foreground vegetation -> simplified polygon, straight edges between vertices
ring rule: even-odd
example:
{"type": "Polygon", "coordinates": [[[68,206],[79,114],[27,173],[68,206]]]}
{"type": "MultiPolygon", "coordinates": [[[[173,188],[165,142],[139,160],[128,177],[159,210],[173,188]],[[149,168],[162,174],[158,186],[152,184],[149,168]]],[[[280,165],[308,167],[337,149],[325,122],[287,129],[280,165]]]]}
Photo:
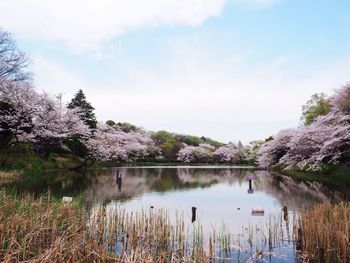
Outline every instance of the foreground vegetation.
{"type": "Polygon", "coordinates": [[[300,227],[297,233],[297,239],[299,244],[299,248],[301,252],[301,256],[306,262],[350,262],[350,244],[349,240],[350,236],[350,205],[347,203],[342,203],[335,205],[333,205],[327,202],[316,206],[311,210],[302,212],[300,219],[300,227]]]}
{"type": "Polygon", "coordinates": [[[11,182],[18,178],[20,178],[22,175],[22,171],[18,170],[0,170],[0,185],[3,184],[11,182]]]}
{"type": "Polygon", "coordinates": [[[109,232],[105,231],[104,210],[97,211],[90,219],[77,204],[64,204],[54,199],[49,195],[36,199],[28,195],[17,198],[1,192],[0,201],[0,237],[1,243],[0,262],[18,262],[22,261],[41,262],[98,262],[123,261],[136,262],[140,259],[149,260],[163,258],[170,256],[183,257],[184,247],[179,246],[177,251],[168,251],[168,242],[175,239],[180,245],[183,238],[181,229],[176,229],[178,236],[170,236],[168,224],[163,224],[165,219],[163,214],[156,214],[148,219],[140,217],[131,219],[124,215],[120,219],[117,215],[111,223],[109,232]],[[126,249],[114,254],[112,244],[118,246],[119,242],[126,249]],[[137,243],[142,241],[147,247],[138,246],[137,243]],[[146,229],[142,234],[138,231],[146,229]],[[130,221],[134,223],[129,225],[130,221]]]}
{"type": "MultiPolygon", "coordinates": [[[[53,198],[50,194],[36,198],[30,195],[16,196],[0,191],[0,262],[7,262],[134,262],[209,262],[219,261],[225,258],[230,260],[234,240],[225,228],[220,232],[204,235],[203,230],[199,225],[190,235],[181,216],[171,220],[164,210],[151,210],[147,212],[133,213],[127,213],[123,211],[112,212],[107,210],[103,206],[93,208],[88,214],[79,203],[64,203],[53,198]]],[[[254,233],[260,233],[262,241],[272,248],[279,236],[279,224],[270,222],[266,231],[256,230],[253,226],[249,227],[248,239],[255,240],[254,233]]],[[[251,257],[263,257],[264,252],[253,246],[251,257]]]]}
{"type": "Polygon", "coordinates": [[[239,260],[240,250],[247,252],[243,242],[255,242],[247,255],[250,259],[262,258],[269,255],[272,248],[280,246],[286,233],[281,232],[281,225],[289,222],[294,230],[290,240],[295,240],[295,246],[302,261],[307,262],[350,262],[350,245],[349,241],[350,233],[350,204],[342,203],[335,205],[327,202],[316,206],[310,210],[301,211],[296,221],[294,216],[288,220],[278,215],[272,216],[264,226],[248,226],[247,232],[237,239],[224,226],[220,231],[203,234],[204,231],[200,225],[194,226],[194,230],[190,232],[182,217],[170,218],[167,212],[163,210],[153,210],[128,213],[123,210],[112,211],[103,206],[96,206],[88,211],[82,207],[82,202],[77,199],[71,203],[66,203],[52,197],[50,193],[37,197],[29,194],[21,195],[10,194],[1,189],[0,194],[0,262],[20,262],[24,261],[37,262],[218,262],[224,259],[229,260],[239,260]]]}

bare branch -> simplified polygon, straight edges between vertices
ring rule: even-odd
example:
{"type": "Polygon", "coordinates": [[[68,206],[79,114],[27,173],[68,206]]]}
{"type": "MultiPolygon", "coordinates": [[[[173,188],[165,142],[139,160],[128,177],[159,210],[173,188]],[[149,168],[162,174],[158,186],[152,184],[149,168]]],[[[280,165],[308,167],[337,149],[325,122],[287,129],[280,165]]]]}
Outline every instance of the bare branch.
{"type": "Polygon", "coordinates": [[[29,63],[28,57],[21,51],[18,48],[10,33],[7,32],[0,29],[0,79],[6,79],[10,81],[21,82],[30,82],[32,74],[26,70],[29,63]]]}

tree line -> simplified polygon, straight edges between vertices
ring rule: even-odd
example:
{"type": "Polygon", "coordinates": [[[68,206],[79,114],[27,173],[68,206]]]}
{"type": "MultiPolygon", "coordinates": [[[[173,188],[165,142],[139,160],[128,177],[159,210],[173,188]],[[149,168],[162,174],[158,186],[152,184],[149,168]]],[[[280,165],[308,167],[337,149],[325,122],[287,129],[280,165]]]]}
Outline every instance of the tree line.
{"type": "MultiPolygon", "coordinates": [[[[4,31],[0,30],[0,151],[1,156],[9,154],[13,151],[31,151],[48,157],[51,152],[66,153],[72,153],[83,158],[86,163],[90,160],[115,161],[129,161],[144,160],[197,163],[209,163],[252,164],[256,162],[262,168],[281,165],[287,169],[298,169],[321,170],[323,165],[348,162],[350,158],[350,84],[344,86],[329,97],[322,93],[313,95],[310,99],[302,108],[302,118],[303,124],[300,128],[283,130],[271,137],[244,145],[240,142],[226,144],[204,137],[178,134],[165,131],[152,132],[128,123],[122,123],[109,120],[105,123],[98,122],[94,113],[94,108],[87,100],[83,91],[79,90],[68,104],[62,104],[60,97],[51,97],[46,93],[37,91],[32,82],[32,74],[28,70],[29,61],[27,56],[17,48],[16,44],[11,35],[4,31]]],[[[0,165],[7,158],[0,158],[0,165]]]]}
{"type": "Polygon", "coordinates": [[[28,70],[29,61],[27,56],[17,48],[16,44],[11,35],[7,32],[0,30],[0,145],[1,153],[6,155],[14,151],[34,152],[46,156],[53,152],[64,153],[72,153],[83,158],[86,162],[90,160],[112,160],[123,161],[148,160],[204,162],[213,162],[217,160],[224,162],[237,162],[244,159],[237,156],[242,153],[243,146],[231,143],[227,145],[209,138],[171,133],[166,131],[150,132],[129,123],[122,123],[109,120],[105,123],[97,122],[93,106],[87,100],[83,91],[79,90],[68,104],[62,104],[61,97],[51,97],[46,93],[37,91],[32,82],[32,74],[28,70]],[[184,157],[189,154],[192,157],[184,157]]]}

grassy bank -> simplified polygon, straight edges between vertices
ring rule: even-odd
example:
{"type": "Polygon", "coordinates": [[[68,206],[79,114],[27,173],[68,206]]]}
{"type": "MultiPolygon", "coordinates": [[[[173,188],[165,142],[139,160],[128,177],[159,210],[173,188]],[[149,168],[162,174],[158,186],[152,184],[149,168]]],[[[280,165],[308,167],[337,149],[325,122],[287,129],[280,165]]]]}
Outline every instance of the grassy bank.
{"type": "Polygon", "coordinates": [[[33,173],[37,173],[41,171],[49,170],[68,169],[73,169],[82,165],[83,159],[71,154],[65,154],[51,153],[48,157],[41,154],[37,154],[30,152],[26,152],[22,153],[0,154],[0,160],[2,160],[2,168],[9,170],[22,170],[26,174],[33,173]]]}
{"type": "Polygon", "coordinates": [[[312,210],[302,212],[299,225],[299,229],[296,231],[297,235],[297,242],[301,257],[307,262],[350,262],[350,214],[350,205],[343,203],[335,205],[328,203],[324,203],[314,207],[312,210]]]}

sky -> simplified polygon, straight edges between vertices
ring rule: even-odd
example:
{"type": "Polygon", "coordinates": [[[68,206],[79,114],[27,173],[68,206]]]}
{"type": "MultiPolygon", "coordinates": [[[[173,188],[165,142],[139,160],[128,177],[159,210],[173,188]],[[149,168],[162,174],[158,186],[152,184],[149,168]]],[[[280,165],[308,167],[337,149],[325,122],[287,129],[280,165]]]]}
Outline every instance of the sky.
{"type": "Polygon", "coordinates": [[[34,83],[39,91],[45,91],[52,95],[63,94],[64,101],[68,102],[78,90],[82,89],[94,107],[99,121],[113,120],[117,122],[129,122],[143,127],[147,130],[166,130],[179,133],[210,137],[225,142],[241,140],[245,143],[275,134],[282,129],[300,126],[301,107],[312,94],[322,92],[330,94],[350,80],[350,1],[340,0],[174,0],[0,0],[0,28],[12,32],[18,46],[31,57],[31,69],[34,74],[34,83]]]}

